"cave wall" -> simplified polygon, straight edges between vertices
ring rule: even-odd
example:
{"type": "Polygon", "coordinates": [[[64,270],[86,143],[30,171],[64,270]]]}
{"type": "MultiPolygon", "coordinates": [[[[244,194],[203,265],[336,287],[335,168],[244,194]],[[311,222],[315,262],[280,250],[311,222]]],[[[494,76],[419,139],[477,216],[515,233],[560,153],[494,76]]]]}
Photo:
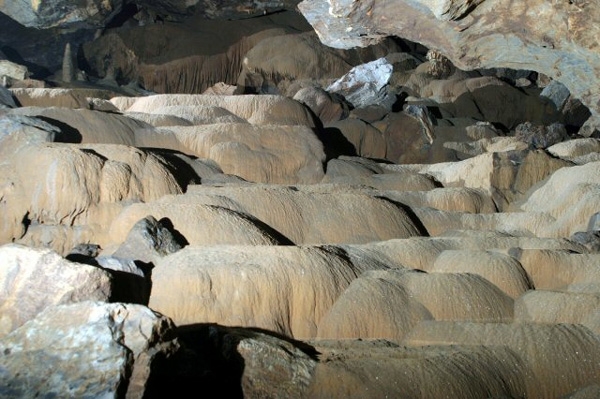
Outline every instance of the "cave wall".
{"type": "Polygon", "coordinates": [[[410,0],[398,1],[376,0],[359,1],[345,0],[305,0],[297,6],[317,32],[322,42],[332,47],[347,48],[371,45],[388,36],[397,36],[420,43],[445,55],[458,67],[466,70],[497,67],[531,70],[535,70],[561,82],[590,109],[592,116],[581,131],[588,136],[600,128],[600,11],[600,3],[587,0],[515,0],[510,2],[497,0],[410,0]]]}

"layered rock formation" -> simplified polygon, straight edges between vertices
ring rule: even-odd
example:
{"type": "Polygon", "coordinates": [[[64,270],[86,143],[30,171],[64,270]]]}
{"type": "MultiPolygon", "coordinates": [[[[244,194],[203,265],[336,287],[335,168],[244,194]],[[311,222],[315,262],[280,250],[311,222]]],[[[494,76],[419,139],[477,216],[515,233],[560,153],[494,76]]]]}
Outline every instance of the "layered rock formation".
{"type": "MultiPolygon", "coordinates": [[[[238,2],[151,0],[125,4],[121,24],[112,25],[78,52],[98,77],[37,81],[52,87],[30,88],[27,79],[17,79],[10,88],[0,87],[0,398],[47,396],[137,398],[188,397],[190,391],[216,397],[359,398],[595,398],[600,391],[600,141],[581,128],[590,113],[556,80],[544,82],[532,70],[463,70],[446,58],[442,47],[429,50],[397,38],[363,49],[340,51],[317,44],[317,35],[286,23],[291,2],[254,2],[242,10],[238,2]],[[205,54],[186,45],[225,21],[209,21],[187,40],[175,40],[202,16],[234,18],[249,37],[234,45],[244,32],[213,32],[230,37],[205,54]],[[165,42],[151,42],[163,30],[165,42]]],[[[494,4],[488,1],[430,3],[414,12],[417,2],[406,2],[407,16],[433,13],[430,22],[422,22],[423,43],[449,26],[467,24],[463,35],[476,31],[482,22],[471,19],[494,4]]],[[[370,1],[339,4],[381,20],[393,17],[398,3],[370,1]]],[[[573,2],[572,7],[593,7],[585,2],[573,2]]]]}

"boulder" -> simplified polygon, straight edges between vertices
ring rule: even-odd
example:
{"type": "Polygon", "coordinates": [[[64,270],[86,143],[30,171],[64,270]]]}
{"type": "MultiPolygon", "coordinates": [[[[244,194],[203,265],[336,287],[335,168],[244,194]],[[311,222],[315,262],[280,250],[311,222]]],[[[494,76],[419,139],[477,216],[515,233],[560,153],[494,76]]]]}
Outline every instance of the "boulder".
{"type": "Polygon", "coordinates": [[[309,87],[302,88],[294,94],[293,99],[309,107],[324,125],[328,125],[335,122],[346,118],[349,114],[348,105],[338,96],[333,96],[329,93],[320,87],[311,86],[309,87]]]}
{"type": "Polygon", "coordinates": [[[110,304],[99,302],[87,301],[74,304],[49,307],[27,323],[0,340],[3,372],[0,376],[3,397],[33,397],[41,395],[54,395],[58,397],[117,397],[142,398],[151,393],[150,387],[156,383],[156,376],[165,359],[174,354],[179,348],[172,321],[144,306],[120,303],[110,304]]]}
{"type": "Polygon", "coordinates": [[[179,250],[188,242],[181,236],[177,236],[170,230],[174,227],[165,219],[158,221],[151,215],[143,218],[136,222],[128,234],[125,240],[112,255],[115,257],[140,261],[146,263],[154,263],[162,257],[179,250]]]}
{"type": "Polygon", "coordinates": [[[545,149],[555,144],[559,143],[568,139],[566,128],[561,123],[554,123],[548,126],[539,125],[535,125],[529,122],[525,122],[516,126],[515,131],[515,137],[519,140],[525,142],[530,148],[539,149],[545,149]]]}
{"type": "Polygon", "coordinates": [[[0,305],[0,336],[3,337],[35,317],[45,309],[53,305],[68,304],[90,300],[101,301],[108,301],[113,293],[113,279],[109,273],[99,268],[87,265],[70,262],[51,250],[30,248],[15,244],[6,244],[0,247],[0,305]]]}
{"type": "Polygon", "coordinates": [[[3,78],[2,86],[6,87],[11,86],[4,83],[6,82],[11,83],[14,81],[19,81],[24,80],[28,78],[30,74],[26,66],[15,63],[8,60],[2,59],[0,62],[0,78],[3,78]]]}
{"type": "MultiPolygon", "coordinates": [[[[353,118],[348,118],[342,120],[329,122],[325,130],[323,140],[327,144],[333,141],[333,136],[341,134],[344,140],[350,144],[353,155],[361,157],[380,159],[386,159],[388,150],[387,148],[388,144],[385,135],[372,125],[361,120],[353,118]]],[[[342,141],[341,136],[338,140],[342,141]]],[[[335,143],[330,144],[335,145],[335,143]]]]}
{"type": "Polygon", "coordinates": [[[228,328],[221,332],[222,336],[221,340],[224,344],[221,350],[226,358],[238,357],[243,369],[241,376],[241,389],[244,397],[269,397],[304,398],[312,381],[317,360],[305,352],[304,345],[262,332],[239,328],[228,328]]]}
{"type": "Polygon", "coordinates": [[[121,11],[124,4],[123,0],[110,0],[102,2],[98,2],[93,0],[87,0],[75,3],[67,0],[54,0],[28,3],[3,2],[0,6],[0,11],[25,26],[41,29],[58,27],[61,28],[97,28],[102,27],[121,11]]]}
{"type": "Polygon", "coordinates": [[[392,105],[397,101],[393,94],[388,92],[388,84],[392,74],[393,67],[385,57],[380,59],[353,67],[349,72],[334,82],[325,89],[329,92],[338,94],[342,96],[355,108],[359,108],[377,104],[386,106],[391,110],[392,105]]]}

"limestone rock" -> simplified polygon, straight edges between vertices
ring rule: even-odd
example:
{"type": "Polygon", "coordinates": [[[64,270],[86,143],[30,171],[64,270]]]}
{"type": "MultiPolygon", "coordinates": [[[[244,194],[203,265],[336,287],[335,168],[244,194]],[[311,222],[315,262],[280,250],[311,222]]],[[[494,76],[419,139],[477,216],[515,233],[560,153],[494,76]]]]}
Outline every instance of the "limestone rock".
{"type": "Polygon", "coordinates": [[[536,398],[559,397],[598,381],[600,373],[599,359],[600,355],[600,341],[596,335],[586,327],[570,324],[547,324],[525,323],[506,324],[500,323],[476,323],[424,321],[410,333],[404,342],[409,345],[418,345],[461,344],[490,346],[503,345],[508,347],[524,361],[526,367],[521,374],[526,385],[528,398],[536,398]],[[582,364],[591,365],[582,369],[582,364]]]}
{"type": "Polygon", "coordinates": [[[89,300],[108,301],[112,294],[113,283],[110,274],[98,268],[68,261],[53,251],[44,249],[36,249],[14,244],[7,244],[0,247],[0,278],[2,290],[0,294],[0,308],[2,316],[0,320],[0,336],[4,336],[35,317],[46,308],[52,305],[65,304],[89,300]]]}
{"type": "MultiPolygon", "coordinates": [[[[513,236],[491,231],[480,231],[468,231],[458,232],[453,236],[449,235],[437,237],[416,237],[405,239],[394,239],[385,241],[360,244],[343,244],[338,245],[348,252],[351,258],[360,261],[364,259],[377,260],[389,267],[395,267],[415,269],[426,271],[433,269],[436,260],[444,250],[471,250],[475,251],[492,250],[498,250],[502,252],[508,252],[511,248],[534,249],[561,250],[585,253],[585,247],[566,239],[546,238],[538,238],[522,236],[513,236]]],[[[533,281],[534,286],[538,285],[536,280],[524,263],[522,265],[533,281]]],[[[519,257],[515,256],[519,261],[519,257]]]]}
{"type": "Polygon", "coordinates": [[[372,267],[369,263],[354,265],[345,256],[343,251],[333,248],[323,247],[218,245],[220,246],[187,247],[160,260],[154,269],[152,275],[153,286],[149,306],[170,317],[179,325],[211,322],[225,325],[250,326],[268,330],[297,339],[310,338],[316,336],[318,323],[345,288],[363,271],[372,267]]]}
{"type": "MultiPolygon", "coordinates": [[[[251,18],[239,20],[208,20],[202,16],[202,10],[196,9],[195,15],[187,17],[180,23],[174,23],[167,20],[164,24],[150,23],[130,29],[126,26],[110,30],[101,36],[82,45],[82,54],[90,68],[90,73],[101,78],[113,78],[118,83],[139,83],[144,89],[157,93],[188,93],[199,94],[216,84],[222,82],[229,85],[236,85],[243,66],[243,61],[248,51],[264,39],[289,33],[310,30],[309,26],[298,13],[284,12],[271,15],[267,18],[251,18]]],[[[222,9],[223,4],[213,5],[213,12],[222,9]]],[[[160,0],[164,6],[166,1],[160,0]]],[[[242,87],[237,88],[243,93],[242,87]]]]}
{"type": "Polygon", "coordinates": [[[598,210],[598,191],[600,187],[600,175],[596,172],[600,162],[592,162],[581,165],[557,169],[540,187],[534,187],[526,194],[522,203],[517,205],[519,209],[526,211],[547,212],[555,218],[557,222],[553,230],[554,234],[568,236],[578,231],[586,231],[590,219],[598,210]],[[552,201],[547,200],[552,197],[552,201]]]}
{"type": "Polygon", "coordinates": [[[50,307],[35,318],[0,340],[3,373],[0,377],[1,397],[33,397],[41,394],[62,397],[78,396],[143,398],[148,394],[148,388],[165,358],[173,354],[180,347],[174,336],[174,326],[171,320],[143,306],[127,304],[110,304],[89,301],[76,304],[50,307]]]}
{"type": "Polygon", "coordinates": [[[364,47],[378,42],[387,36],[396,36],[415,41],[440,52],[459,68],[466,70],[477,68],[502,67],[517,69],[536,70],[555,79],[567,87],[571,93],[589,107],[592,115],[583,133],[589,135],[600,126],[600,110],[598,104],[600,99],[598,50],[596,38],[600,35],[600,9],[597,4],[590,2],[571,2],[549,3],[543,0],[513,2],[501,4],[497,1],[426,1],[402,2],[391,5],[386,1],[352,2],[345,0],[305,0],[298,5],[299,9],[315,29],[324,43],[337,48],[364,47]]]}
{"type": "Polygon", "coordinates": [[[536,289],[572,292],[597,292],[600,285],[600,273],[597,266],[600,259],[600,254],[574,253],[570,253],[566,251],[534,249],[515,251],[515,256],[519,261],[530,277],[536,289]]]}
{"type": "Polygon", "coordinates": [[[515,320],[521,322],[528,322],[554,324],[563,323],[584,325],[597,334],[600,332],[600,314],[596,311],[600,306],[600,295],[597,293],[578,293],[562,292],[539,290],[533,290],[528,292],[515,301],[515,320]]]}
{"type": "Polygon", "coordinates": [[[172,126],[144,135],[139,133],[137,142],[139,146],[172,149],[189,155],[213,160],[224,173],[238,176],[244,180],[260,183],[299,184],[310,184],[319,182],[324,175],[323,164],[325,157],[322,144],[312,130],[305,126],[261,125],[250,125],[246,123],[224,123],[217,124],[190,126],[172,126]]]}
{"type": "Polygon", "coordinates": [[[512,298],[515,299],[519,298],[529,290],[534,289],[533,283],[521,264],[515,259],[507,255],[500,252],[487,251],[447,250],[441,253],[435,261],[431,270],[436,272],[467,273],[473,273],[481,276],[495,285],[512,298]]]}
{"type": "Polygon", "coordinates": [[[19,239],[24,243],[51,247],[60,253],[65,253],[80,242],[104,243],[103,230],[110,226],[105,220],[112,220],[127,201],[148,201],[170,193],[181,193],[183,188],[169,169],[169,162],[165,158],[130,147],[110,145],[91,145],[86,148],[57,143],[44,143],[21,147],[20,151],[6,157],[9,163],[4,165],[4,199],[0,204],[2,219],[1,242],[8,242],[19,239]]]}
{"type": "Polygon", "coordinates": [[[354,185],[363,185],[379,190],[385,191],[385,196],[393,200],[397,198],[402,198],[399,202],[404,203],[405,198],[404,193],[409,192],[419,192],[424,195],[434,193],[439,184],[429,176],[408,170],[403,170],[392,173],[384,173],[384,170],[374,161],[369,162],[357,157],[346,157],[342,156],[328,161],[326,174],[321,183],[345,184],[354,185]]]}
{"type": "Polygon", "coordinates": [[[386,340],[320,340],[311,342],[319,352],[321,360],[317,366],[308,396],[313,397],[344,399],[350,397],[373,398],[393,397],[398,398],[421,398],[434,399],[447,396],[474,399],[486,397],[513,398],[526,396],[525,376],[529,371],[525,362],[513,351],[501,346],[492,348],[479,345],[460,345],[444,346],[438,345],[420,348],[400,346],[386,340]]]}
{"type": "Polygon", "coordinates": [[[88,143],[121,144],[132,146],[136,144],[136,135],[143,132],[152,131],[152,126],[140,121],[128,118],[118,114],[107,113],[85,109],[72,109],[60,107],[22,107],[11,111],[12,114],[35,116],[59,128],[61,133],[55,136],[55,141],[67,143],[88,143]]]}
{"type": "MultiPolygon", "coordinates": [[[[320,188],[316,185],[285,187],[274,185],[254,185],[235,187],[211,187],[197,186],[189,190],[186,195],[176,197],[177,202],[184,204],[194,202],[221,206],[250,215],[266,224],[297,245],[305,244],[360,243],[415,236],[421,233],[417,221],[412,218],[410,211],[399,204],[359,191],[347,191],[347,186],[324,185],[320,188]]],[[[169,203],[164,199],[165,205],[169,203]]]]}
{"type": "Polygon", "coordinates": [[[248,123],[247,121],[234,114],[222,107],[216,106],[185,106],[180,105],[176,106],[166,106],[153,109],[152,114],[167,115],[180,118],[189,121],[191,125],[211,124],[230,123],[248,123]]]}
{"type": "Polygon", "coordinates": [[[264,38],[248,51],[244,58],[242,70],[238,78],[237,85],[247,93],[283,94],[291,97],[301,88],[303,82],[312,85],[316,84],[324,88],[334,81],[349,72],[353,67],[385,57],[388,53],[401,51],[400,46],[392,40],[384,41],[380,45],[359,49],[339,50],[323,45],[314,31],[296,34],[276,35],[264,38]]]}
{"type": "Polygon", "coordinates": [[[547,148],[547,151],[551,154],[562,159],[571,161],[577,164],[581,164],[589,162],[600,161],[600,140],[593,138],[581,138],[577,139],[573,139],[555,144],[547,148]]]}
{"type": "Polygon", "coordinates": [[[125,111],[130,112],[141,112],[152,113],[161,107],[170,106],[204,106],[221,107],[254,125],[301,125],[311,127],[315,126],[313,118],[306,107],[296,101],[282,96],[272,95],[219,96],[211,95],[191,95],[173,94],[171,95],[155,95],[137,98],[133,104],[125,111]]]}
{"type": "Polygon", "coordinates": [[[319,323],[317,334],[318,339],[386,339],[400,342],[408,332],[422,320],[434,320],[433,316],[426,306],[417,299],[413,298],[413,294],[401,283],[397,277],[403,270],[376,270],[364,272],[359,278],[352,281],[346,290],[342,293],[319,323]]]}
{"type": "Polygon", "coordinates": [[[445,186],[460,186],[485,189],[492,195],[496,204],[500,210],[505,209],[511,203],[528,195],[527,191],[536,184],[559,169],[571,165],[567,162],[555,159],[540,151],[506,151],[508,152],[487,153],[458,162],[450,163],[439,163],[421,167],[419,172],[430,174],[445,186]]]}
{"type": "Polygon", "coordinates": [[[128,234],[139,220],[149,215],[159,220],[169,221],[173,226],[174,231],[181,235],[181,239],[193,245],[269,245],[286,244],[290,242],[279,233],[246,214],[220,206],[209,205],[201,203],[193,204],[179,203],[168,197],[160,201],[143,204],[133,204],[126,207],[112,220],[106,239],[105,247],[119,246],[126,241],[128,234]]]}
{"type": "MultiPolygon", "coordinates": [[[[451,212],[480,213],[492,213],[496,212],[496,205],[489,194],[485,190],[460,187],[449,187],[447,188],[436,188],[425,191],[406,191],[402,192],[394,191],[382,191],[381,194],[387,198],[409,206],[412,208],[434,208],[440,210],[451,212]]],[[[384,176],[393,176],[393,174],[385,174],[384,176]]],[[[380,191],[386,188],[380,187],[380,191]]],[[[394,190],[391,187],[387,190],[394,190]]]]}
{"type": "Polygon", "coordinates": [[[349,112],[347,104],[340,98],[331,95],[322,88],[312,86],[300,89],[294,94],[293,99],[302,103],[309,107],[312,111],[320,120],[325,125],[329,125],[329,124],[346,118],[349,112]]]}

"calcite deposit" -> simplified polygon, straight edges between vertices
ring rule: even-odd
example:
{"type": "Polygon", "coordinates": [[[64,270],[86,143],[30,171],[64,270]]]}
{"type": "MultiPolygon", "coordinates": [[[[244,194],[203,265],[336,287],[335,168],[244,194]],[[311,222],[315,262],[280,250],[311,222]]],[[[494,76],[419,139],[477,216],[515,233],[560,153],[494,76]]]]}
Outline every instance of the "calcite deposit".
{"type": "Polygon", "coordinates": [[[116,2],[46,0],[16,3],[0,2],[0,19],[9,17],[43,29],[14,28],[13,48],[0,36],[0,41],[0,167],[0,398],[60,397],[153,398],[202,396],[232,398],[593,398],[600,396],[600,142],[598,135],[598,8],[592,1],[395,1],[305,0],[299,6],[315,31],[295,8],[296,1],[141,0],[116,2]]]}

